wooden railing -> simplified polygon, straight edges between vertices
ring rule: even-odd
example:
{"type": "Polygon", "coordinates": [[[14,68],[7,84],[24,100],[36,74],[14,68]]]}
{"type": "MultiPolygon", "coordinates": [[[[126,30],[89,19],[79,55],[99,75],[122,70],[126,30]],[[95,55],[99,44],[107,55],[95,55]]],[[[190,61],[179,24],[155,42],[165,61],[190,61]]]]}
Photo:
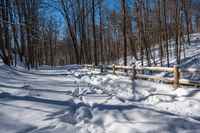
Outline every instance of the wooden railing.
{"type": "Polygon", "coordinates": [[[138,78],[143,79],[150,79],[162,81],[165,83],[168,83],[173,84],[174,91],[175,90],[179,88],[181,84],[184,85],[191,85],[196,87],[200,86],[200,80],[195,80],[181,79],[180,76],[182,73],[199,74],[200,74],[200,70],[194,69],[182,69],[177,66],[172,67],[174,68],[166,67],[145,67],[127,66],[118,66],[114,65],[110,66],[96,66],[96,67],[92,65],[84,65],[84,67],[91,68],[96,68],[101,69],[101,72],[103,72],[103,69],[111,69],[113,74],[116,75],[116,71],[119,70],[126,70],[132,71],[132,73],[131,77],[134,79],[138,78]],[[154,71],[163,72],[173,73],[173,78],[169,78],[160,76],[153,75],[149,75],[138,73],[138,71],[145,71],[143,70],[147,71],[151,71],[150,72],[154,71]]]}

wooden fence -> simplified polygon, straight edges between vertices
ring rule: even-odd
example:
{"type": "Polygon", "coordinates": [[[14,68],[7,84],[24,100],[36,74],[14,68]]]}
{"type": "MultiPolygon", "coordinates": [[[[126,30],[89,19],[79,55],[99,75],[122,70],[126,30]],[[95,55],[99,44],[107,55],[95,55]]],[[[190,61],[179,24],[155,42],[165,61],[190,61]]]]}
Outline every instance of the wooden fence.
{"type": "Polygon", "coordinates": [[[96,67],[92,65],[84,65],[84,67],[91,68],[96,68],[101,69],[101,71],[102,73],[104,68],[109,69],[111,69],[113,74],[116,75],[116,71],[119,70],[128,70],[132,71],[132,73],[131,77],[134,79],[138,78],[143,79],[150,79],[162,81],[165,83],[169,83],[174,85],[173,86],[174,90],[179,89],[177,88],[181,85],[191,85],[196,87],[200,86],[200,80],[195,80],[181,79],[180,76],[182,73],[199,74],[200,74],[200,70],[194,69],[182,69],[177,66],[172,67],[174,68],[166,67],[145,67],[127,66],[118,66],[114,65],[110,66],[98,66],[96,67]],[[143,70],[153,72],[151,71],[165,72],[172,73],[173,74],[173,78],[169,78],[160,76],[152,75],[139,74],[138,71],[145,71],[143,70]]]}

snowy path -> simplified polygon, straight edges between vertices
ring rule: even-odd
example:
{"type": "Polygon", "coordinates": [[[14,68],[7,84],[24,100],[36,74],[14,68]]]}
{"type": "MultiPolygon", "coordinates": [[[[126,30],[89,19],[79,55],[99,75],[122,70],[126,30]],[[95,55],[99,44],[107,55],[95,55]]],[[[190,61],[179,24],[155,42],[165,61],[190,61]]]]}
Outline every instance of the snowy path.
{"type": "Polygon", "coordinates": [[[33,133],[50,133],[60,132],[71,133],[121,133],[150,132],[200,132],[200,90],[193,88],[180,89],[176,92],[171,92],[172,86],[170,85],[165,85],[148,81],[138,80],[134,81],[130,78],[122,76],[114,76],[110,74],[101,75],[96,71],[92,72],[82,69],[67,69],[69,68],[46,70],[33,70],[29,72],[19,69],[9,68],[3,65],[0,65],[0,132],[11,133],[24,133],[28,132],[33,133]]]}

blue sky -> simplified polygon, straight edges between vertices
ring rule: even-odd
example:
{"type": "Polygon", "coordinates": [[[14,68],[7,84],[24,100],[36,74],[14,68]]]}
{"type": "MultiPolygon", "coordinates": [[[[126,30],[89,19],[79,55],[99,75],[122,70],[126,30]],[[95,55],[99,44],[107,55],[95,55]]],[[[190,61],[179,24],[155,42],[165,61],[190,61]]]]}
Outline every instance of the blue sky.
{"type": "MultiPolygon", "coordinates": [[[[59,27],[60,35],[58,35],[62,38],[64,36],[66,27],[66,23],[63,17],[59,11],[55,10],[50,11],[48,12],[46,17],[51,17],[51,16],[60,22],[59,27]]],[[[116,9],[117,11],[121,11],[121,7],[120,0],[103,0],[103,5],[101,6],[107,6],[111,9],[116,9]]],[[[99,13],[98,6],[95,8],[97,8],[96,13],[96,22],[98,25],[99,21],[99,13]]],[[[54,6],[56,6],[55,4],[54,6]]]]}

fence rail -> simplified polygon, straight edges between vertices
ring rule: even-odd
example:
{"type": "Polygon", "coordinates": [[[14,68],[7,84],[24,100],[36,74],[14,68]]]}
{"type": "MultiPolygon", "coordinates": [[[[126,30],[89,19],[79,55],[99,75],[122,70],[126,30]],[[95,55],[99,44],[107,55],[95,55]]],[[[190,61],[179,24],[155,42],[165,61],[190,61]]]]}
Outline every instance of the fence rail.
{"type": "Polygon", "coordinates": [[[180,75],[184,73],[196,74],[200,74],[200,70],[194,69],[182,69],[175,65],[172,69],[172,67],[145,67],[127,66],[118,66],[114,65],[110,66],[104,66],[84,65],[84,67],[91,68],[96,68],[101,69],[101,71],[102,73],[104,68],[109,69],[111,69],[113,74],[116,75],[116,71],[119,70],[128,70],[132,71],[132,73],[131,77],[134,79],[138,78],[143,79],[150,79],[162,81],[165,83],[169,83],[174,85],[173,86],[174,90],[178,89],[180,86],[181,85],[191,85],[196,87],[200,86],[200,80],[194,80],[182,79],[181,80],[180,75]],[[173,73],[173,78],[169,78],[160,76],[152,75],[139,74],[138,71],[145,71],[143,70],[147,71],[151,71],[166,72],[173,73]]]}

